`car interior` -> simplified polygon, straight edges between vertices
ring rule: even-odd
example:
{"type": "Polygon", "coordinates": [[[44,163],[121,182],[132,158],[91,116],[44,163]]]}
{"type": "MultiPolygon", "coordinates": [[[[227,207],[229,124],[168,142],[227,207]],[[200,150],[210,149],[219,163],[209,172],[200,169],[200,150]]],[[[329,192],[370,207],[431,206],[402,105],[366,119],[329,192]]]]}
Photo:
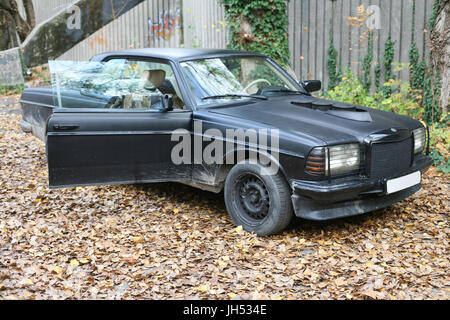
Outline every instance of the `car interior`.
{"type": "Polygon", "coordinates": [[[177,109],[184,109],[185,105],[178,90],[174,87],[173,82],[176,83],[175,77],[166,78],[167,72],[161,69],[154,69],[152,70],[145,70],[142,74],[142,78],[148,81],[143,85],[146,90],[158,89],[160,93],[165,94],[169,94],[173,95],[174,101],[174,107],[177,109]],[[152,85],[148,86],[149,82],[152,85]]]}
{"type": "Polygon", "coordinates": [[[66,108],[125,109],[154,109],[159,110],[163,108],[163,95],[173,95],[173,109],[184,110],[185,106],[172,68],[169,64],[144,61],[133,61],[122,59],[114,59],[103,64],[103,66],[94,72],[86,71],[86,67],[76,62],[65,68],[64,76],[55,77],[59,83],[53,87],[53,98],[55,105],[66,108]]]}
{"type": "Polygon", "coordinates": [[[123,60],[115,61],[111,62],[125,67],[116,69],[122,70],[118,79],[104,87],[113,89],[109,96],[105,92],[108,103],[102,105],[106,108],[113,109],[156,109],[158,110],[162,108],[162,99],[163,95],[169,94],[173,96],[174,106],[175,109],[185,109],[185,105],[182,99],[172,68],[167,64],[144,61],[127,61],[123,60]]]}

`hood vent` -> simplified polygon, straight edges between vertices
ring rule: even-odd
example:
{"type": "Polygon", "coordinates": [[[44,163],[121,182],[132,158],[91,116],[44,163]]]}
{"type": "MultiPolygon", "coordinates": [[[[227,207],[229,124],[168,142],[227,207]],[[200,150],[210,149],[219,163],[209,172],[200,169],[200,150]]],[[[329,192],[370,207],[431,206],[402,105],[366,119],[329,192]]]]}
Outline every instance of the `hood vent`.
{"type": "Polygon", "coordinates": [[[366,122],[372,122],[372,119],[370,113],[356,105],[320,99],[313,97],[306,97],[298,101],[290,102],[294,105],[312,109],[337,117],[355,121],[366,122]]]}

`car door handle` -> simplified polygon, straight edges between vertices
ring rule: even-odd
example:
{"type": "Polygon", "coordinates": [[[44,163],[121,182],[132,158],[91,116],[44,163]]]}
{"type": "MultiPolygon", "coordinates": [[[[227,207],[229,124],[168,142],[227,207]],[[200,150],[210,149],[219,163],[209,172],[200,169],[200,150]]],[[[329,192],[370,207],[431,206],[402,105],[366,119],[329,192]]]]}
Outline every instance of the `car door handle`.
{"type": "Polygon", "coordinates": [[[53,124],[53,129],[59,131],[67,131],[74,130],[79,128],[79,125],[63,125],[55,124],[54,126],[53,124]]]}

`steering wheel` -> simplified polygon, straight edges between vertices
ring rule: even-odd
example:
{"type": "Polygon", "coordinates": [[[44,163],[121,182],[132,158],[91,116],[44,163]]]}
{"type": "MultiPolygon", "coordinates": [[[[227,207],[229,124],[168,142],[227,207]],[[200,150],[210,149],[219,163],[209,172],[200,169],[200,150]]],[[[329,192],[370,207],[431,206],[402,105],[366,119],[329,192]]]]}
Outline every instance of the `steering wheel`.
{"type": "Polygon", "coordinates": [[[244,91],[247,92],[249,91],[247,90],[259,83],[266,83],[270,86],[272,86],[272,85],[268,80],[264,79],[260,78],[262,79],[258,79],[253,81],[244,88],[244,91]]]}

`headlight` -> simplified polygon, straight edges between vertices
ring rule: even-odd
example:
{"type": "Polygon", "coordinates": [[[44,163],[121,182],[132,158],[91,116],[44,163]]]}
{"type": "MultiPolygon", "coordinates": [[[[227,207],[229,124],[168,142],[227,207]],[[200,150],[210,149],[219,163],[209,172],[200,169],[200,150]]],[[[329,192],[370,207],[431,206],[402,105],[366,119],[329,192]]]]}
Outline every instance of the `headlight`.
{"type": "Polygon", "coordinates": [[[425,150],[426,138],[426,132],[425,128],[421,128],[413,131],[414,141],[414,154],[417,154],[423,152],[424,148],[425,150]]]}
{"type": "Polygon", "coordinates": [[[348,144],[350,145],[345,145],[330,147],[330,165],[331,175],[339,175],[359,170],[360,166],[360,148],[358,144],[348,144]]]}
{"type": "Polygon", "coordinates": [[[342,145],[326,148],[322,147],[313,149],[306,162],[306,170],[309,174],[324,176],[328,175],[328,169],[330,166],[331,176],[341,175],[359,171],[361,156],[359,144],[348,144],[346,145],[342,145]]]}

